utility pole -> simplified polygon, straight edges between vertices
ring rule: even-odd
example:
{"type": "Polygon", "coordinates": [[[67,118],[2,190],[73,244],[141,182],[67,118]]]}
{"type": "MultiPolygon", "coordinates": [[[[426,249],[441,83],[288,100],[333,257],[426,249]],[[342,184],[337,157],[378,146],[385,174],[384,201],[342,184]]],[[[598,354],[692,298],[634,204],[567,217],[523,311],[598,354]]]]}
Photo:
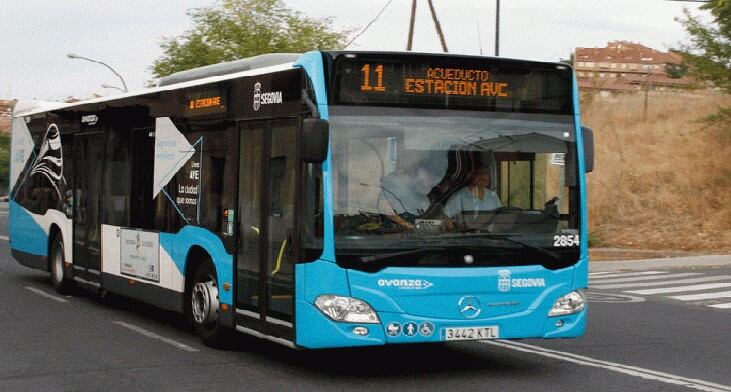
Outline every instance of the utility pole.
{"type": "Polygon", "coordinates": [[[439,37],[443,52],[447,53],[448,51],[445,39],[433,5],[432,0],[428,0],[428,3],[430,10],[436,29],[437,33],[439,37]]]}
{"type": "Polygon", "coordinates": [[[408,37],[407,46],[406,50],[410,51],[412,50],[413,38],[415,19],[416,11],[416,4],[417,0],[412,0],[411,16],[410,21],[408,37]]]}
{"type": "Polygon", "coordinates": [[[495,56],[499,58],[499,43],[500,21],[500,0],[496,0],[496,8],[495,41],[495,56]]]}

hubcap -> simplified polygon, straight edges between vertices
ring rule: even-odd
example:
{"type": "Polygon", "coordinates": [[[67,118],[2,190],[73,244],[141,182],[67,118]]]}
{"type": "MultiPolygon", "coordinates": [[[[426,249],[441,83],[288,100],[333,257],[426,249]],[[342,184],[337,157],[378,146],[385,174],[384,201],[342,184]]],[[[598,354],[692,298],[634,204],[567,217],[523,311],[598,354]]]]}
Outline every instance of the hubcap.
{"type": "Polygon", "coordinates": [[[209,277],[209,280],[195,284],[192,289],[192,312],[196,323],[203,324],[207,324],[216,320],[219,311],[218,290],[213,279],[209,277]]]}

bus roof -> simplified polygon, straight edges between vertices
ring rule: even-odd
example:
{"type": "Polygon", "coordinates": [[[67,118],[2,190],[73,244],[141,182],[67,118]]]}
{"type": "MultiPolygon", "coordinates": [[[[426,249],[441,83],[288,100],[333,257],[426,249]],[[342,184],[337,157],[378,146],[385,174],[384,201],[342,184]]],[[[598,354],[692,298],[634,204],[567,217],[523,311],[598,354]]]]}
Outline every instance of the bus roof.
{"type": "Polygon", "coordinates": [[[135,97],[159,92],[175,90],[181,88],[196,86],[243,77],[259,75],[274,72],[288,70],[294,67],[295,62],[288,62],[269,66],[216,76],[210,76],[198,79],[162,86],[143,89],[112,96],[108,96],[87,100],[71,103],[46,102],[46,104],[37,106],[21,112],[15,111],[12,117],[21,117],[33,115],[55,110],[72,108],[92,104],[117,101],[122,99],[135,97]]]}

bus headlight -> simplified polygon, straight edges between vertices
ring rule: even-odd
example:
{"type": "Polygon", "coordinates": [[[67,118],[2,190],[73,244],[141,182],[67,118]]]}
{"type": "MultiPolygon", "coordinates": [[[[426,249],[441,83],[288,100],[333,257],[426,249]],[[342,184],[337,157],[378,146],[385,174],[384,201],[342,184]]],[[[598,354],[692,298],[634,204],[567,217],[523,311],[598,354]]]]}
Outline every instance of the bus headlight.
{"type": "Polygon", "coordinates": [[[573,314],[581,311],[584,309],[586,302],[585,296],[582,290],[578,290],[572,292],[557,299],[548,314],[549,317],[573,314]]]}
{"type": "Polygon", "coordinates": [[[315,301],[316,307],[326,315],[335,321],[342,322],[375,324],[380,322],[376,313],[369,304],[356,298],[331,295],[321,295],[315,301]]]}

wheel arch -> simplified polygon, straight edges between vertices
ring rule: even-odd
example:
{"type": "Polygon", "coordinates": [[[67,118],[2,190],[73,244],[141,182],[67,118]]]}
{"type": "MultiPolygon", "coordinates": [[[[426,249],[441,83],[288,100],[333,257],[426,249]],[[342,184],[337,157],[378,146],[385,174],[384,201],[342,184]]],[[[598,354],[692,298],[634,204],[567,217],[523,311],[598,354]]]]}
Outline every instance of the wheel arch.
{"type": "Polygon", "coordinates": [[[210,253],[206,249],[199,245],[194,245],[189,248],[186,256],[184,276],[184,285],[186,294],[190,293],[193,275],[200,265],[206,263],[210,263],[214,270],[218,274],[216,266],[210,253]]]}

